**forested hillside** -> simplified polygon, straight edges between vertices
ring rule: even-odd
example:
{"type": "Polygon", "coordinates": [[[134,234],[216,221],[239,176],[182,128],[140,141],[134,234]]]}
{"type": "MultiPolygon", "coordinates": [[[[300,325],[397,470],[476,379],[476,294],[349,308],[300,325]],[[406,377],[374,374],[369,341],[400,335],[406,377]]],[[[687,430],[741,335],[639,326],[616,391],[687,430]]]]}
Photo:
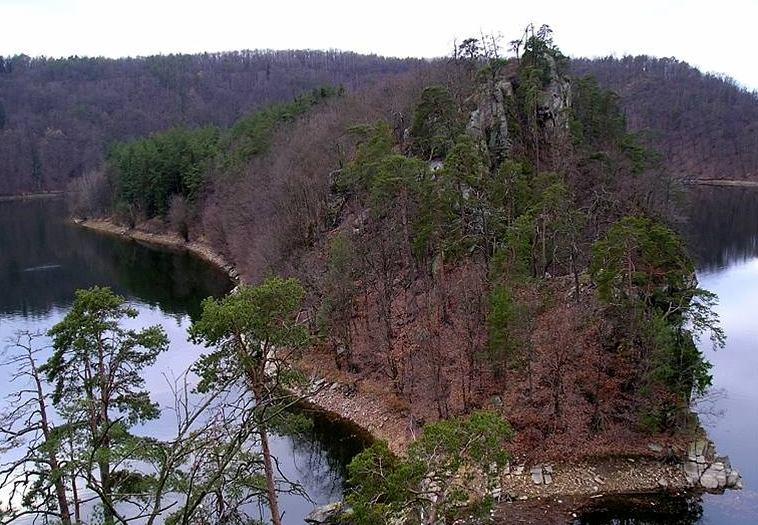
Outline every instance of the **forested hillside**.
{"type": "Polygon", "coordinates": [[[0,195],[26,192],[62,190],[69,180],[101,165],[110,142],[137,137],[179,125],[208,125],[227,126],[251,110],[271,103],[290,100],[305,91],[325,85],[344,86],[349,89],[369,84],[387,74],[396,73],[423,66],[422,61],[393,59],[330,51],[246,51],[229,53],[159,56],[121,59],[87,58],[51,59],[22,56],[0,58],[0,195]]]}
{"type": "MultiPolygon", "coordinates": [[[[226,127],[251,110],[276,102],[285,102],[310,89],[328,85],[356,89],[391,74],[431,66],[426,62],[335,52],[307,51],[249,51],[229,53],[160,56],[114,60],[101,58],[37,59],[24,56],[0,57],[0,194],[62,190],[71,179],[101,166],[109,144],[177,126],[213,125],[226,127]]],[[[731,80],[704,74],[680,61],[645,57],[628,57],[621,59],[573,60],[572,67],[575,75],[593,74],[601,85],[618,93],[631,130],[644,131],[661,154],[669,171],[680,176],[704,178],[758,178],[758,105],[755,95],[741,90],[731,80]]]]}
{"type": "Polygon", "coordinates": [[[523,455],[563,457],[644,450],[651,432],[689,429],[688,401],[710,383],[709,365],[692,338],[712,327],[716,345],[721,334],[710,308],[713,297],[692,281],[693,265],[680,238],[665,225],[675,210],[671,181],[654,153],[629,132],[616,97],[588,79],[569,78],[569,61],[554,44],[547,26],[523,39],[518,58],[500,59],[472,39],[465,41],[456,56],[355,90],[315,90],[290,103],[254,112],[227,129],[185,128],[121,143],[111,151],[105,172],[87,179],[69,199],[79,216],[95,216],[107,209],[115,222],[149,231],[174,233],[207,244],[233,262],[245,282],[259,282],[271,273],[297,277],[307,291],[304,316],[319,342],[300,366],[318,375],[332,374],[416,423],[446,418],[484,407],[495,409],[511,423],[516,434],[510,450],[523,455]]]}
{"type": "Polygon", "coordinates": [[[619,95],[630,129],[648,134],[651,143],[662,155],[665,165],[671,173],[688,178],[758,179],[758,94],[748,92],[726,77],[703,73],[684,62],[672,58],[634,57],[629,56],[619,59],[613,58],[572,60],[572,69],[576,75],[593,75],[603,87],[613,90],[619,95]]]}

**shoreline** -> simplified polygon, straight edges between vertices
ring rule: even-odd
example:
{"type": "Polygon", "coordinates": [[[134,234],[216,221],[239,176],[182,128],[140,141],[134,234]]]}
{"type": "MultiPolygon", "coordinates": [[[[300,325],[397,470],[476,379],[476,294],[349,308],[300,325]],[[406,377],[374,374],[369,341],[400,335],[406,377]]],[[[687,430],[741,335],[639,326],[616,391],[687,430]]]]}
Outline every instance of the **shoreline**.
{"type": "Polygon", "coordinates": [[[706,186],[735,187],[744,187],[748,188],[758,187],[758,181],[729,179],[696,179],[691,182],[695,185],[706,186]]]}
{"type": "Polygon", "coordinates": [[[130,228],[114,224],[110,219],[72,219],[76,225],[101,233],[117,236],[152,245],[168,248],[188,251],[214,266],[225,273],[235,284],[239,283],[240,277],[235,266],[220,254],[216,252],[206,243],[202,241],[186,241],[177,234],[169,233],[152,233],[136,228],[130,228]]]}
{"type": "MultiPolygon", "coordinates": [[[[620,457],[589,459],[582,461],[528,465],[510,465],[503,473],[499,487],[491,494],[497,502],[495,508],[498,513],[518,506],[531,507],[537,502],[572,500],[574,504],[563,508],[569,518],[568,511],[596,498],[634,496],[642,494],[664,497],[707,492],[697,483],[693,483],[686,473],[687,457],[683,458],[681,463],[672,465],[665,462],[660,450],[645,457],[620,457]]],[[[402,456],[413,436],[405,418],[387,406],[379,406],[370,392],[363,392],[359,385],[325,379],[320,371],[310,370],[310,385],[306,388],[313,393],[303,404],[331,416],[343,420],[372,439],[386,441],[393,453],[402,456]]],[[[107,219],[74,220],[77,225],[99,232],[167,248],[186,250],[224,271],[234,283],[240,283],[240,277],[234,265],[202,241],[185,242],[178,234],[150,233],[139,229],[120,226],[107,219]]],[[[723,492],[723,488],[717,488],[714,492],[723,492]]],[[[711,466],[710,461],[704,470],[711,466]]],[[[704,457],[704,451],[698,457],[704,457]]]]}
{"type": "MultiPolygon", "coordinates": [[[[574,499],[579,501],[608,496],[640,495],[644,494],[662,496],[701,492],[687,478],[682,464],[667,464],[664,450],[653,453],[652,448],[659,449],[651,442],[651,455],[647,456],[596,458],[563,463],[549,462],[542,464],[510,464],[502,474],[499,486],[492,495],[502,505],[507,504],[511,505],[541,499],[574,499]]],[[[316,392],[308,398],[308,404],[350,422],[366,432],[374,439],[386,441],[391,451],[401,457],[413,437],[407,430],[407,420],[387,407],[378,405],[370,394],[353,385],[311,376],[309,390],[316,392]]]]}
{"type": "Polygon", "coordinates": [[[43,199],[47,199],[58,198],[63,197],[64,193],[63,191],[51,191],[49,192],[28,193],[13,195],[0,195],[0,202],[7,202],[31,200],[43,199]]]}

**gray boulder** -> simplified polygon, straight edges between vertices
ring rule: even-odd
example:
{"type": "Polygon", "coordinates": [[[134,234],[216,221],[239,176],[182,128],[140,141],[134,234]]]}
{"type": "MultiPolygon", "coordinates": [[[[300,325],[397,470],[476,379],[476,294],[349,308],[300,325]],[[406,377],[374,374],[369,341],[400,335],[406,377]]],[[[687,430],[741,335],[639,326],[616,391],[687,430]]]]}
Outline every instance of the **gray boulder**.
{"type": "Polygon", "coordinates": [[[344,504],[341,502],[334,502],[316,508],[307,515],[304,519],[305,523],[316,525],[322,525],[337,524],[340,518],[346,511],[344,504]]]}

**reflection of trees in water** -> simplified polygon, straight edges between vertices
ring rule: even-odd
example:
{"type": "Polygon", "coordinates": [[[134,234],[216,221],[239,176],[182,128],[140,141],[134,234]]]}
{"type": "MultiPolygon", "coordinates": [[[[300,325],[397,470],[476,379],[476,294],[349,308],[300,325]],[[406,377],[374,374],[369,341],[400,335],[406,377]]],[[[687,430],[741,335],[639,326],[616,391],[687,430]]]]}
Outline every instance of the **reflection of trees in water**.
{"type": "Polygon", "coordinates": [[[689,218],[688,222],[684,227],[691,248],[696,258],[698,269],[705,271],[710,271],[725,267],[730,263],[745,261],[758,255],[758,188],[710,187],[695,187],[690,191],[686,211],[689,218]]]}
{"type": "Polygon", "coordinates": [[[346,422],[322,414],[307,412],[313,423],[308,429],[290,435],[292,450],[296,457],[295,468],[297,469],[301,484],[308,489],[311,499],[328,499],[341,496],[343,488],[343,483],[347,473],[347,466],[354,457],[367,446],[367,438],[356,428],[346,422]]]}
{"type": "Polygon", "coordinates": [[[680,496],[650,495],[643,496],[606,497],[591,501],[580,513],[579,517],[573,521],[573,525],[692,525],[698,522],[703,516],[702,499],[698,496],[680,496]]]}
{"type": "Polygon", "coordinates": [[[0,289],[4,291],[0,298],[0,315],[7,313],[20,313],[24,315],[44,315],[54,307],[65,307],[70,304],[74,290],[98,284],[110,286],[118,292],[146,303],[159,306],[165,312],[195,315],[199,310],[200,300],[208,295],[219,295],[229,290],[229,283],[225,276],[189,253],[150,249],[139,244],[84,230],[66,223],[63,200],[37,200],[25,202],[0,202],[0,289]]]}

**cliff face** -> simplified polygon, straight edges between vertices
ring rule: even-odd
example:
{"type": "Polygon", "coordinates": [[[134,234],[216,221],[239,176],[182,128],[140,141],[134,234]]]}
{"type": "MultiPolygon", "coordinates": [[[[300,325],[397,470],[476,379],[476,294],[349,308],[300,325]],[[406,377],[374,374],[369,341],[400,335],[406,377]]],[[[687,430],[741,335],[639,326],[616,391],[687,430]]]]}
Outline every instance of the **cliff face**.
{"type": "Polygon", "coordinates": [[[512,83],[505,78],[494,77],[483,82],[469,101],[475,108],[471,113],[466,129],[470,135],[480,142],[481,146],[487,149],[493,162],[499,163],[510,155],[512,143],[509,136],[508,125],[508,103],[512,101],[514,95],[512,83]]]}
{"type": "MultiPolygon", "coordinates": [[[[473,95],[467,100],[467,104],[473,107],[465,129],[488,153],[493,166],[497,166],[505,160],[513,156],[513,130],[509,131],[509,126],[518,125],[514,118],[514,108],[519,104],[514,87],[516,79],[516,68],[512,65],[505,67],[498,67],[491,73],[481,76],[473,95]],[[514,121],[509,122],[509,114],[514,121]]],[[[560,73],[555,58],[546,54],[546,78],[536,96],[534,112],[544,141],[550,145],[568,141],[570,111],[572,95],[570,78],[565,74],[560,73]]]]}
{"type": "Polygon", "coordinates": [[[571,106],[571,85],[569,77],[559,73],[555,58],[548,56],[548,81],[539,94],[538,113],[547,134],[551,135],[550,140],[554,142],[567,139],[569,130],[569,113],[571,106]]]}

